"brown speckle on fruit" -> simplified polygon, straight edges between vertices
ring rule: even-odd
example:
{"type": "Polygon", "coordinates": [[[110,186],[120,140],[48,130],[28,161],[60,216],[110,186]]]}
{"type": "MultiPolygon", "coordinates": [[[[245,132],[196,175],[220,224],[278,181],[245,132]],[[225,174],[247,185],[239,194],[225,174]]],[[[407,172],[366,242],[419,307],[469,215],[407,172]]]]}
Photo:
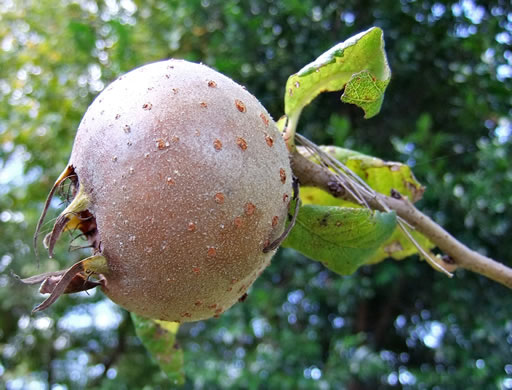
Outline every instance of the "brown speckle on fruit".
{"type": "Polygon", "coordinates": [[[191,313],[187,312],[185,312],[181,314],[181,317],[190,318],[192,316],[191,313]]]}
{"type": "Polygon", "coordinates": [[[207,251],[207,256],[210,257],[215,257],[217,253],[217,251],[215,247],[209,247],[207,251]]]}
{"type": "Polygon", "coordinates": [[[249,202],[245,205],[245,214],[249,216],[254,214],[256,207],[253,203],[249,202]]]}
{"type": "Polygon", "coordinates": [[[177,88],[172,88],[172,92],[175,94],[177,94],[179,91],[179,89],[177,88]]]}
{"type": "Polygon", "coordinates": [[[197,301],[193,304],[196,306],[201,306],[202,304],[202,302],[201,301],[197,301]]]}
{"type": "Polygon", "coordinates": [[[143,109],[148,111],[152,109],[152,103],[151,103],[147,102],[149,103],[144,103],[142,107],[143,109]]]}
{"type": "Polygon", "coordinates": [[[236,107],[240,112],[245,113],[246,111],[246,107],[244,103],[241,100],[235,99],[235,103],[236,107]]]}
{"type": "Polygon", "coordinates": [[[200,272],[200,268],[196,266],[192,267],[192,271],[196,274],[199,274],[200,272]]]}
{"type": "Polygon", "coordinates": [[[211,80],[209,81],[208,82],[208,87],[213,88],[215,88],[217,85],[215,81],[211,80]]]}
{"type": "Polygon", "coordinates": [[[286,173],[284,169],[282,167],[280,170],[280,179],[283,184],[286,182],[286,173]]]}
{"type": "Polygon", "coordinates": [[[274,143],[274,142],[273,138],[268,135],[265,135],[266,144],[270,147],[272,147],[274,143]]]}
{"type": "Polygon", "coordinates": [[[215,311],[216,314],[220,314],[223,310],[222,308],[217,308],[215,311]]]}
{"type": "Polygon", "coordinates": [[[205,102],[201,102],[200,105],[201,107],[206,108],[208,107],[208,104],[205,102]]]}
{"type": "Polygon", "coordinates": [[[123,129],[125,133],[130,133],[131,131],[131,130],[130,126],[126,124],[126,125],[123,126],[123,129]]]}
{"type": "Polygon", "coordinates": [[[261,112],[260,117],[262,120],[265,126],[268,127],[269,125],[269,120],[267,116],[263,113],[262,114],[261,112]]]}
{"type": "Polygon", "coordinates": [[[289,197],[288,194],[284,194],[283,197],[283,202],[287,202],[289,197]]]}
{"type": "Polygon", "coordinates": [[[236,143],[240,148],[241,149],[245,151],[247,148],[247,144],[246,140],[240,137],[237,137],[236,143]]]}
{"type": "Polygon", "coordinates": [[[166,182],[167,180],[167,184],[171,186],[177,184],[174,182],[176,181],[171,178],[172,177],[167,177],[166,182]]]}
{"type": "Polygon", "coordinates": [[[155,141],[156,143],[156,145],[159,150],[163,150],[170,145],[164,140],[160,138],[155,141]]]}
{"type": "Polygon", "coordinates": [[[187,229],[189,232],[193,232],[196,231],[196,224],[193,222],[189,222],[187,228],[187,229]]]}
{"type": "Polygon", "coordinates": [[[278,216],[274,216],[272,219],[272,227],[275,227],[278,223],[279,218],[278,216]]]}
{"type": "Polygon", "coordinates": [[[217,204],[223,204],[225,199],[225,197],[223,193],[219,192],[215,194],[214,199],[217,204]]]}
{"type": "Polygon", "coordinates": [[[213,143],[213,145],[215,149],[215,150],[220,151],[222,148],[222,143],[219,139],[215,139],[213,143]]]}
{"type": "Polygon", "coordinates": [[[210,309],[215,309],[217,306],[217,304],[212,304],[207,307],[210,309]]]}
{"type": "Polygon", "coordinates": [[[121,117],[120,114],[116,114],[115,117],[116,121],[117,120],[121,117]]]}
{"type": "Polygon", "coordinates": [[[243,221],[241,217],[235,217],[234,222],[233,220],[234,225],[236,228],[240,228],[243,224],[243,221]]]}

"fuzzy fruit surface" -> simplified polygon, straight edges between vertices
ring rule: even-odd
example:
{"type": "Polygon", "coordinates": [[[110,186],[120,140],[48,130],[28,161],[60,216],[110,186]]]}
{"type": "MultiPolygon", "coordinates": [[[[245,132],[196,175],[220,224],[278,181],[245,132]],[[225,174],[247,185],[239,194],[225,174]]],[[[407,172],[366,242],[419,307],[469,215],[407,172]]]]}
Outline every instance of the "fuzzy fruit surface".
{"type": "Polygon", "coordinates": [[[96,220],[100,244],[99,249],[108,262],[109,270],[103,290],[112,300],[128,310],[147,317],[171,321],[194,321],[217,316],[235,303],[245,292],[269,263],[274,251],[265,254],[262,249],[282,233],[292,193],[292,176],[286,146],[273,120],[256,98],[230,79],[206,66],[181,60],[168,60],[147,65],[132,71],[116,80],[99,95],[88,109],[78,129],[70,161],[82,188],[90,200],[89,210],[96,220]]]}

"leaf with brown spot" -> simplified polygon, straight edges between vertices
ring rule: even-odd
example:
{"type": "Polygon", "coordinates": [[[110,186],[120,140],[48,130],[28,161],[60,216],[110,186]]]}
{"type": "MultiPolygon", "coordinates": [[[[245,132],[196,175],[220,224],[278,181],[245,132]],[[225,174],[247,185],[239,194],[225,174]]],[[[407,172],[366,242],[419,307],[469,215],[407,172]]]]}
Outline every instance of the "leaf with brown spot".
{"type": "Polygon", "coordinates": [[[394,212],[384,213],[367,209],[330,206],[304,205],[300,209],[295,226],[282,245],[293,248],[314,260],[322,262],[325,266],[333,271],[343,275],[350,274],[356,271],[359,267],[369,262],[382,244],[388,240],[396,226],[396,216],[394,212]]]}

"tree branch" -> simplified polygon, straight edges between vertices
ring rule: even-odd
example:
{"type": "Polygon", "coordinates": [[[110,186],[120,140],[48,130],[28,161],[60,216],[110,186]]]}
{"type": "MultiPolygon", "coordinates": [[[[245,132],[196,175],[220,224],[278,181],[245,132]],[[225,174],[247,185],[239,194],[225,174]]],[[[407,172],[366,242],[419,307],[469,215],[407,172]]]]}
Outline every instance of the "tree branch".
{"type": "MultiPolygon", "coordinates": [[[[512,269],[465,246],[439,225],[426,215],[421,212],[406,198],[397,193],[392,197],[378,194],[374,196],[363,195],[365,201],[372,209],[385,211],[383,205],[394,211],[411,226],[425,236],[445,253],[448,257],[443,258],[443,267],[452,270],[456,267],[460,267],[487,277],[512,289],[512,269]]],[[[297,151],[291,154],[292,168],[301,185],[318,187],[339,198],[357,203],[352,194],[341,187],[334,184],[338,182],[337,175],[324,167],[309,160],[297,151]]]]}

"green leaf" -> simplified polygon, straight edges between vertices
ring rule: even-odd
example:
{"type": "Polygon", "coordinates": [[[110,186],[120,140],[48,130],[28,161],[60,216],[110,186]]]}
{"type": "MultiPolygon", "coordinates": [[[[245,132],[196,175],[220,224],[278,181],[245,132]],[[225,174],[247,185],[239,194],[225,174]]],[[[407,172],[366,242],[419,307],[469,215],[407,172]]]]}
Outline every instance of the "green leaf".
{"type": "Polygon", "coordinates": [[[384,48],[383,33],[381,29],[373,27],[368,30],[358,34],[332,48],[324,53],[313,62],[307,65],[297,73],[289,77],[286,85],[285,104],[285,114],[289,117],[295,117],[319,94],[326,91],[338,91],[345,88],[345,92],[342,98],[344,102],[353,103],[365,110],[365,117],[370,118],[379,112],[385,89],[390,79],[391,73],[384,48]]]}
{"type": "MultiPolygon", "coordinates": [[[[392,188],[415,202],[421,198],[425,188],[417,181],[409,166],[395,162],[389,162],[351,150],[333,146],[320,146],[321,149],[343,163],[366,182],[376,191],[389,196],[392,188]]],[[[390,257],[400,260],[417,253],[417,249],[407,237],[400,228],[396,227],[393,233],[365,263],[376,263],[390,257]]],[[[312,187],[301,187],[301,198],[304,205],[310,204],[326,206],[353,207],[362,207],[354,203],[339,199],[318,188],[312,187]]],[[[431,249],[435,246],[420,233],[413,231],[411,233],[418,243],[425,249],[431,249]]],[[[307,155],[303,149],[298,149],[313,161],[317,160],[313,157],[307,155]]]]}
{"type": "Polygon", "coordinates": [[[343,275],[351,274],[370,260],[377,250],[392,234],[396,225],[396,216],[394,212],[384,213],[367,209],[311,205],[304,205],[300,209],[296,224],[282,246],[293,248],[312,259],[322,262],[325,266],[333,271],[343,275]]]}
{"type": "Polygon", "coordinates": [[[68,26],[73,35],[76,44],[79,49],[86,53],[90,53],[95,46],[96,38],[95,32],[93,28],[88,24],[79,22],[75,20],[71,20],[68,26]]]}
{"type": "Polygon", "coordinates": [[[384,97],[384,93],[386,88],[389,83],[389,78],[383,81],[377,79],[367,70],[363,70],[352,77],[346,85],[342,98],[342,102],[354,104],[362,108],[365,112],[365,118],[371,118],[379,113],[384,97]]]}
{"type": "Polygon", "coordinates": [[[279,118],[280,119],[276,122],[277,128],[278,126],[279,131],[283,132],[285,128],[286,124],[287,117],[284,115],[279,118]]]}
{"type": "Polygon", "coordinates": [[[184,364],[183,351],[176,345],[176,334],[179,327],[179,323],[149,319],[131,313],[131,317],[134,324],[136,333],[152,357],[174,385],[184,385],[184,375],[183,364],[184,364]]]}

